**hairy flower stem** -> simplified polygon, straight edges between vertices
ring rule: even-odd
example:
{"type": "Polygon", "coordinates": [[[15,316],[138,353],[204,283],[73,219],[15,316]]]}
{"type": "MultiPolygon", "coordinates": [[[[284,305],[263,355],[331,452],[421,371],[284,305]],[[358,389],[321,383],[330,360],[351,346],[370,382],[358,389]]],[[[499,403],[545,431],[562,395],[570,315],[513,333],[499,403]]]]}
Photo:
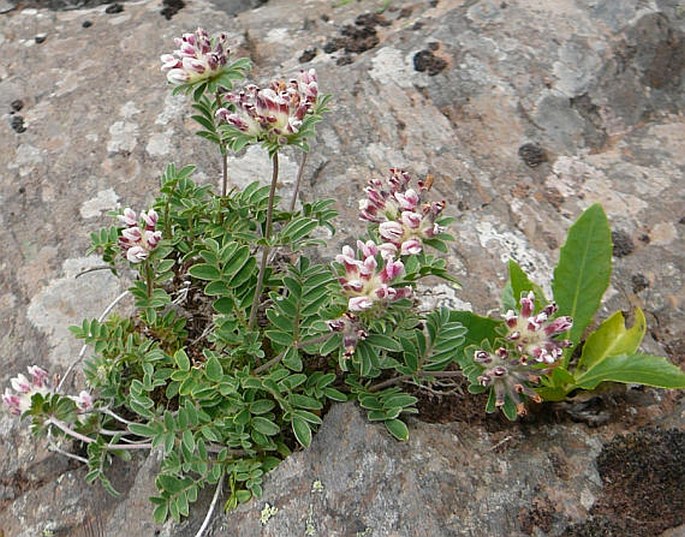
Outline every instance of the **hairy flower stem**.
{"type": "MultiPolygon", "coordinates": [[[[258,276],[257,286],[255,290],[248,323],[248,329],[253,329],[256,321],[259,304],[259,300],[261,296],[270,248],[267,243],[263,248],[261,261],[258,276]]],[[[275,193],[278,179],[279,169],[278,153],[274,152],[272,159],[272,178],[268,201],[267,216],[264,237],[267,242],[271,239],[275,193]]]]}
{"type": "MultiPolygon", "coordinates": [[[[373,385],[368,388],[368,391],[372,393],[393,385],[401,383],[412,379],[415,375],[404,375],[392,378],[373,385]]],[[[421,377],[443,378],[462,377],[463,373],[460,371],[421,371],[417,374],[421,377]]]]}
{"type": "Polygon", "coordinates": [[[307,160],[308,153],[304,152],[302,158],[298,171],[296,181],[295,187],[292,198],[291,203],[289,208],[290,212],[294,211],[298,196],[305,165],[307,160]]]}
{"type": "Polygon", "coordinates": [[[227,195],[228,185],[228,156],[225,144],[221,144],[222,164],[222,185],[221,196],[224,197],[227,195]]]}
{"type": "MultiPolygon", "coordinates": [[[[222,156],[222,178],[221,197],[225,197],[227,195],[228,187],[228,154],[226,145],[223,141],[219,141],[220,152],[222,156]]],[[[215,95],[215,99],[217,110],[223,106],[222,103],[221,96],[218,90],[215,95]]]]}
{"type": "Polygon", "coordinates": [[[144,263],[144,269],[146,281],[146,288],[147,298],[151,300],[153,289],[153,271],[150,263],[147,259],[144,263]]]}
{"type": "MultiPolygon", "coordinates": [[[[68,424],[54,417],[49,417],[44,423],[46,426],[53,425],[69,436],[88,444],[96,442],[96,440],[90,437],[77,432],[70,428],[68,424]]],[[[152,449],[152,443],[140,443],[138,444],[108,444],[102,447],[107,450],[122,450],[145,449],[152,449]]]]}

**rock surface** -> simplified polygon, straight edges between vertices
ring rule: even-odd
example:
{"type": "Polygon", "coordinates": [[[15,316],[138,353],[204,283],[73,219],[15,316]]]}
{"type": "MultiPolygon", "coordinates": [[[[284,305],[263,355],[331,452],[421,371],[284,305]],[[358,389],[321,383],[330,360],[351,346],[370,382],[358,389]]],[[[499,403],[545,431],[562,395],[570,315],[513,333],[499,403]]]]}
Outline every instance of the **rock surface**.
{"type": "MultiPolygon", "coordinates": [[[[450,263],[465,287],[457,295],[445,285],[432,291],[437,298],[484,312],[495,308],[508,257],[514,258],[546,286],[565,231],[581,210],[598,200],[606,206],[615,235],[615,268],[606,309],[645,307],[650,330],[646,348],[685,363],[685,116],[685,12],[678,0],[397,1],[381,14],[373,15],[382,2],[337,3],[326,1],[227,2],[222,8],[196,0],[167,19],[157,1],[126,2],[118,13],[106,6],[61,12],[20,5],[1,14],[0,123],[0,237],[5,247],[0,263],[0,327],[1,385],[27,365],[41,362],[57,373],[76,358],[81,346],[68,338],[65,326],[99,314],[124,286],[101,271],[74,276],[99,262],[84,256],[90,233],[106,222],[106,211],[121,206],[143,207],[152,199],[165,163],[197,163],[199,179],[218,185],[221,165],[202,140],[193,138],[185,99],[170,96],[159,69],[159,54],[172,49],[172,38],[199,25],[228,32],[236,53],[253,58],[256,80],[296,71],[301,65],[317,68],[322,89],[334,95],[334,104],[306,167],[304,198],[335,196],[342,214],[340,230],[326,253],[331,254],[363,228],[356,216],[357,200],[366,181],[394,165],[435,177],[435,189],[448,200],[458,241],[450,253],[450,263]]],[[[294,455],[268,477],[264,497],[214,521],[211,535],[270,536],[560,535],[671,536],[685,534],[685,406],[680,396],[652,390],[620,390],[603,396],[600,421],[590,402],[572,404],[574,415],[599,426],[572,422],[563,410],[551,417],[544,412],[517,426],[475,417],[464,398],[455,397],[433,411],[452,423],[411,422],[411,442],[399,445],[364,420],[354,405],[334,407],[310,450],[294,455]],[[266,502],[279,510],[263,525],[266,502]]],[[[155,456],[139,461],[135,472],[115,465],[111,475],[122,496],[111,500],[99,487],[83,485],[84,469],[35,447],[25,428],[3,413],[0,421],[0,499],[0,536],[29,537],[50,529],[56,535],[195,535],[210,497],[203,497],[192,517],[180,526],[154,527],[149,518],[155,456]]],[[[231,179],[237,184],[268,176],[268,162],[259,152],[249,151],[231,162],[231,179]]],[[[283,189],[292,187],[297,155],[284,155],[283,189]]]]}

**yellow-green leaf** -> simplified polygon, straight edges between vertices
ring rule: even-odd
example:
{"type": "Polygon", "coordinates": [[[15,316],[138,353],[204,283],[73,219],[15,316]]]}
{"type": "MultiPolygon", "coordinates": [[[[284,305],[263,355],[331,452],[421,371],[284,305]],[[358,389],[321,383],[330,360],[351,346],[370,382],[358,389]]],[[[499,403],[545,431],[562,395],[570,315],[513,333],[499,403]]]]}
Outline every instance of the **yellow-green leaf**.
{"type": "Polygon", "coordinates": [[[635,318],[632,327],[626,329],[624,316],[619,310],[602,323],[586,340],[578,366],[579,370],[584,371],[590,369],[608,357],[626,354],[632,354],[637,351],[646,331],[646,319],[641,309],[637,307],[634,313],[635,318]]]}
{"type": "Polygon", "coordinates": [[[608,381],[632,384],[639,384],[662,388],[677,389],[685,389],[685,372],[665,358],[641,353],[608,357],[577,378],[576,382],[578,387],[588,390],[593,390],[602,382],[608,381]]]}

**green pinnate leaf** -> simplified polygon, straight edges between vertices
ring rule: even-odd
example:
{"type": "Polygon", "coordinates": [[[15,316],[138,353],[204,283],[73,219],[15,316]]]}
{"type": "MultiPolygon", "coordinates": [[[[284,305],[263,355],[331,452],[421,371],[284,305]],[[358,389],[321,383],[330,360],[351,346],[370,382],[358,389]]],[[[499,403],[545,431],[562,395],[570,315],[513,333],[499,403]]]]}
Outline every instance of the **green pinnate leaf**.
{"type": "Polygon", "coordinates": [[[585,329],[592,320],[610,281],[612,249],[611,233],[607,218],[600,204],[595,204],[588,208],[570,228],[566,241],[560,252],[560,259],[555,269],[552,287],[555,300],[559,307],[559,315],[570,315],[574,322],[568,337],[574,344],[578,343],[585,329]]]}
{"type": "Polygon", "coordinates": [[[393,437],[400,441],[407,441],[409,437],[409,431],[407,425],[402,421],[398,419],[391,419],[384,422],[387,429],[393,437]]]}
{"type": "Polygon", "coordinates": [[[221,276],[219,271],[216,266],[206,263],[200,263],[190,267],[189,271],[190,275],[198,279],[203,280],[211,281],[216,280],[220,280],[221,276]]]}
{"type": "Polygon", "coordinates": [[[186,372],[190,370],[190,360],[188,356],[184,350],[180,348],[174,355],[174,360],[176,364],[179,369],[186,372]]]}
{"type": "Polygon", "coordinates": [[[261,416],[257,416],[252,419],[252,426],[259,432],[267,436],[274,436],[280,432],[280,428],[277,424],[270,420],[261,416]]]}
{"type": "Polygon", "coordinates": [[[293,416],[291,423],[292,428],[294,433],[297,440],[303,447],[307,448],[311,445],[312,433],[309,424],[302,418],[298,416],[293,416]]]}
{"type": "Polygon", "coordinates": [[[212,356],[205,362],[205,373],[208,379],[213,382],[220,382],[223,377],[223,370],[221,364],[216,356],[212,356]]]}

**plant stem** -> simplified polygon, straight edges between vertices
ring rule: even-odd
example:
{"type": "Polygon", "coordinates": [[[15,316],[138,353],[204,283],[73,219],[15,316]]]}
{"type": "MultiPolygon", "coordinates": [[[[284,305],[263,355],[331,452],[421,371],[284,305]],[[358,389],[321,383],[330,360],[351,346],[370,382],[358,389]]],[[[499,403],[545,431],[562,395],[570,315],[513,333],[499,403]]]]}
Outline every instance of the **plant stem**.
{"type": "Polygon", "coordinates": [[[294,211],[302,179],[305,165],[307,160],[308,153],[304,152],[302,158],[298,171],[295,187],[289,210],[292,212],[294,211]]]}
{"type": "Polygon", "coordinates": [[[224,197],[227,195],[228,185],[228,156],[225,144],[222,143],[220,146],[221,147],[222,161],[222,185],[221,196],[224,197]]]}
{"type": "MultiPolygon", "coordinates": [[[[294,343],[295,348],[300,349],[307,345],[323,342],[330,338],[333,334],[331,333],[323,334],[323,335],[311,338],[305,341],[299,342],[294,343]]],[[[280,362],[285,355],[285,351],[279,354],[275,357],[255,369],[254,372],[256,374],[262,373],[280,362]]]]}
{"type": "Polygon", "coordinates": [[[202,537],[208,526],[215,508],[223,486],[225,475],[226,474],[222,474],[218,483],[211,502],[210,506],[203,522],[196,534],[195,537],[202,537]]]}
{"type": "Polygon", "coordinates": [[[152,267],[148,259],[144,261],[145,267],[146,289],[148,299],[152,298],[153,284],[153,272],[152,267]]]}
{"type": "MultiPolygon", "coordinates": [[[[70,428],[68,424],[54,417],[50,417],[45,421],[45,425],[53,425],[69,436],[88,444],[96,442],[96,440],[90,437],[77,432],[70,428]]],[[[139,444],[108,444],[102,447],[107,450],[122,450],[145,449],[152,449],[152,443],[141,443],[139,444]]]]}
{"type": "MultiPolygon", "coordinates": [[[[226,196],[228,189],[228,157],[226,144],[219,140],[219,145],[222,158],[222,180],[221,197],[226,196]]],[[[218,89],[215,94],[216,110],[220,109],[222,106],[221,97],[218,89]]]]}
{"type": "MultiPolygon", "coordinates": [[[[74,368],[82,361],[88,347],[88,345],[84,344],[81,349],[78,357],[76,361],[72,362],[63,376],[56,388],[56,392],[59,393],[74,368]]],[[[98,322],[103,322],[104,320],[118,303],[129,294],[128,290],[122,293],[113,300],[105,309],[98,319],[98,322]]]]}
{"type": "Polygon", "coordinates": [[[259,269],[257,285],[250,312],[248,324],[248,329],[253,329],[256,321],[258,307],[262,291],[267,262],[270,248],[268,242],[271,238],[273,218],[273,213],[275,193],[278,179],[279,169],[278,153],[274,152],[272,159],[272,178],[268,201],[267,216],[264,237],[267,242],[263,248],[261,261],[259,269]]]}
{"type": "MultiPolygon", "coordinates": [[[[371,386],[367,389],[371,393],[376,392],[382,389],[408,380],[414,377],[414,375],[402,375],[402,376],[391,378],[371,386]]],[[[422,371],[417,374],[422,377],[447,378],[463,376],[462,371],[422,371]]]]}

